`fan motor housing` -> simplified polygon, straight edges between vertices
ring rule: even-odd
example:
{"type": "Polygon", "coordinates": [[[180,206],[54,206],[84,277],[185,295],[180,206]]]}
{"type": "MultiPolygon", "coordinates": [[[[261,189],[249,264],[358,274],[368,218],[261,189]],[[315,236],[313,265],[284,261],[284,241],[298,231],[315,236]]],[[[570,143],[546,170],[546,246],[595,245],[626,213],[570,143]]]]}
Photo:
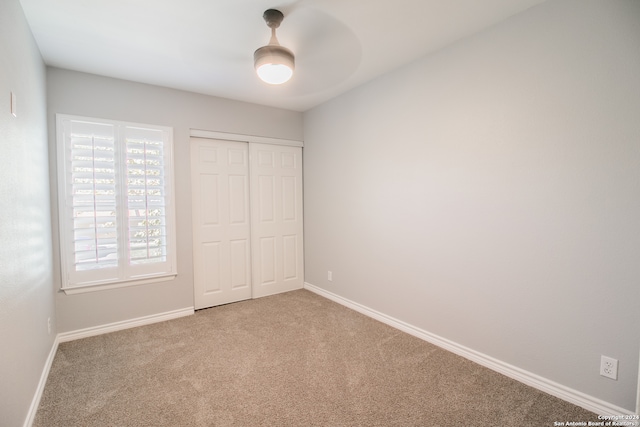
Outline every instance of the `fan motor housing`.
{"type": "Polygon", "coordinates": [[[278,63],[289,66],[293,70],[295,67],[295,59],[292,51],[282,46],[276,45],[267,45],[257,49],[254,53],[254,58],[255,68],[258,68],[262,65],[272,63],[278,63]]]}

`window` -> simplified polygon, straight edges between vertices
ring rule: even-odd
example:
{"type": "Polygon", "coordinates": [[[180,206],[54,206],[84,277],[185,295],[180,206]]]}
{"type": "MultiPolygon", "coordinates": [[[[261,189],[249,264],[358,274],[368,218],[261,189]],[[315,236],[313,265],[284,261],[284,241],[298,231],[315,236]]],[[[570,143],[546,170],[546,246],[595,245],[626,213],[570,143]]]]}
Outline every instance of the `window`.
{"type": "Polygon", "coordinates": [[[63,290],[68,293],[132,285],[172,278],[176,275],[172,159],[172,128],[97,119],[57,115],[60,236],[63,290]]]}

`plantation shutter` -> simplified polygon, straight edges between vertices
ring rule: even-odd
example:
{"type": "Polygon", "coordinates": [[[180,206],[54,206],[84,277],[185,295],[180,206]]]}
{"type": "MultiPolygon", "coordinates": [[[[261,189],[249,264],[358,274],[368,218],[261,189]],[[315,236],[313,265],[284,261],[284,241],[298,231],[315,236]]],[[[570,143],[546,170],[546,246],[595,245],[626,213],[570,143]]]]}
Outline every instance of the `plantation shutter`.
{"type": "Polygon", "coordinates": [[[61,253],[64,280],[63,288],[132,281],[175,274],[175,252],[173,248],[173,224],[171,142],[171,129],[151,126],[126,124],[118,122],[58,116],[59,140],[61,253]]]}
{"type": "Polygon", "coordinates": [[[66,199],[66,222],[70,229],[67,233],[67,266],[69,282],[74,283],[106,281],[118,279],[118,268],[117,204],[116,173],[117,161],[115,149],[115,129],[114,125],[77,121],[68,121],[65,125],[66,156],[68,160],[66,192],[71,196],[66,199]]]}
{"type": "Polygon", "coordinates": [[[167,264],[167,245],[168,241],[166,215],[167,198],[165,169],[164,136],[162,131],[142,128],[126,127],[124,136],[126,143],[126,175],[127,189],[126,200],[128,212],[128,242],[127,259],[131,268],[136,271],[131,275],[148,274],[158,267],[153,264],[167,264]]]}

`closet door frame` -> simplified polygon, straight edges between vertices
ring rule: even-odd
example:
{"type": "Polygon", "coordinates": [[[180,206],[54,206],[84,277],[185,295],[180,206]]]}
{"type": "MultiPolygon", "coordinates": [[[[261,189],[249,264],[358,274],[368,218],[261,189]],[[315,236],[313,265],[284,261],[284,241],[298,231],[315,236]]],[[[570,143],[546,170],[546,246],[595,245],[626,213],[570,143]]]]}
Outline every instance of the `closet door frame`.
{"type": "MultiPolygon", "coordinates": [[[[215,140],[221,140],[248,143],[250,152],[250,147],[252,143],[273,145],[278,146],[298,147],[303,148],[303,141],[256,136],[194,129],[190,129],[190,145],[192,138],[199,138],[215,140]]],[[[298,241],[300,262],[297,265],[298,269],[297,273],[300,279],[298,285],[293,287],[289,286],[290,289],[280,290],[273,293],[302,288],[304,283],[303,259],[302,210],[302,188],[301,184],[302,176],[300,176],[299,224],[300,236],[300,240],[298,241]]],[[[253,239],[254,227],[258,226],[251,217],[251,237],[252,245],[251,268],[252,272],[251,289],[251,298],[256,298],[273,294],[268,291],[258,291],[256,278],[254,271],[257,267],[255,258],[256,256],[253,239]]],[[[252,188],[250,191],[250,205],[255,197],[255,192],[252,188]]],[[[302,167],[302,150],[300,150],[299,162],[302,167]]],[[[254,216],[255,209],[249,208],[254,216]]],[[[248,165],[251,171],[251,158],[248,165]]],[[[192,230],[195,225],[196,224],[192,224],[192,230]]],[[[194,259],[194,270],[196,268],[194,259]]]]}
{"type": "Polygon", "coordinates": [[[303,141],[266,137],[247,135],[205,130],[191,129],[190,132],[190,137],[195,137],[200,138],[222,140],[252,143],[261,143],[275,145],[282,145],[287,146],[302,147],[304,146],[303,141]]]}

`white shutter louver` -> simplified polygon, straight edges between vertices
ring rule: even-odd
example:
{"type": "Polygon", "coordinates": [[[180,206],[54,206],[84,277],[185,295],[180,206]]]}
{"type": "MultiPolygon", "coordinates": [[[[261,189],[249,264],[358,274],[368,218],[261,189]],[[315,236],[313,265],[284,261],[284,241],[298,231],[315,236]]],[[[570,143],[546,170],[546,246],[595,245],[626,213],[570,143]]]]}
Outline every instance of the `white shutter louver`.
{"type": "Polygon", "coordinates": [[[70,162],[72,205],[73,213],[74,257],[75,270],[80,271],[117,267],[116,196],[114,138],[114,126],[79,122],[72,122],[69,137],[71,162],[70,162]]]}
{"type": "Polygon", "coordinates": [[[173,226],[171,147],[171,130],[163,127],[130,124],[97,119],[89,119],[58,115],[59,142],[61,251],[65,278],[63,288],[131,281],[162,276],[175,275],[175,252],[173,248],[173,226]]]}
{"type": "Polygon", "coordinates": [[[126,128],[127,201],[129,213],[129,251],[128,258],[131,265],[166,261],[167,243],[167,235],[165,213],[166,199],[163,146],[162,133],[152,129],[126,128]]]}

